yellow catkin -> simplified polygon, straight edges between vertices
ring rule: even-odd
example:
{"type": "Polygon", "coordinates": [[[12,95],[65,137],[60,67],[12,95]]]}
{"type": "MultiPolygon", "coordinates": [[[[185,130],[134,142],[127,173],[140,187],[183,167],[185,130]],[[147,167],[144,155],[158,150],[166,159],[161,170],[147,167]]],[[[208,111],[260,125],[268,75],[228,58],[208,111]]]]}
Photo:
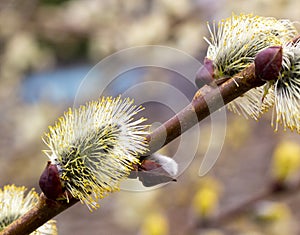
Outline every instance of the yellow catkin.
{"type": "MultiPolygon", "coordinates": [[[[257,53],[271,46],[283,46],[298,34],[292,22],[288,20],[279,20],[272,17],[254,16],[251,14],[239,14],[241,15],[232,14],[232,16],[218,23],[218,30],[213,24],[213,29],[209,28],[211,39],[204,38],[209,44],[206,57],[214,62],[214,78],[218,79],[224,76],[233,76],[248,66],[253,62],[257,53]]],[[[227,107],[232,111],[241,115],[258,119],[262,113],[266,111],[274,105],[274,87],[268,84],[263,87],[259,87],[246,92],[244,95],[229,103],[227,107]],[[271,91],[266,92],[267,89],[271,91]]]]}
{"type": "Polygon", "coordinates": [[[104,97],[98,101],[93,101],[76,109],[70,109],[56,122],[54,126],[49,128],[49,132],[45,134],[44,141],[50,149],[45,151],[52,163],[57,165],[62,183],[66,189],[71,195],[87,205],[90,210],[95,209],[99,206],[97,201],[111,192],[118,191],[120,182],[128,176],[132,168],[132,164],[139,163],[138,157],[147,151],[147,145],[144,137],[148,134],[148,126],[143,124],[144,118],[135,119],[135,115],[144,109],[133,104],[134,100],[108,97],[104,97]]]}

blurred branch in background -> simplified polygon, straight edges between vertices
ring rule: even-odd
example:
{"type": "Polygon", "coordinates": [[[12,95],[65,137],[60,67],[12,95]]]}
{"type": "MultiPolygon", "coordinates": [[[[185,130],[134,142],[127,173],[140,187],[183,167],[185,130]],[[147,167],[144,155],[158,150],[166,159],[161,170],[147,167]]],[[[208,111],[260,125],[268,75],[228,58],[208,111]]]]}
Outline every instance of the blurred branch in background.
{"type": "Polygon", "coordinates": [[[269,183],[265,182],[265,186],[249,195],[246,199],[218,212],[216,208],[219,200],[219,189],[218,182],[210,180],[208,185],[204,185],[199,191],[201,198],[195,195],[194,209],[195,207],[198,211],[194,219],[194,226],[191,225],[190,231],[186,234],[195,230],[195,226],[199,230],[207,228],[218,228],[225,227],[238,219],[238,218],[246,216],[266,220],[272,220],[268,222],[280,223],[281,220],[285,218],[287,211],[281,207],[277,210],[266,211],[265,203],[267,199],[277,200],[290,197],[300,191],[300,176],[299,172],[300,168],[300,146],[292,141],[279,143],[273,154],[273,160],[269,170],[270,176],[269,183]]]}

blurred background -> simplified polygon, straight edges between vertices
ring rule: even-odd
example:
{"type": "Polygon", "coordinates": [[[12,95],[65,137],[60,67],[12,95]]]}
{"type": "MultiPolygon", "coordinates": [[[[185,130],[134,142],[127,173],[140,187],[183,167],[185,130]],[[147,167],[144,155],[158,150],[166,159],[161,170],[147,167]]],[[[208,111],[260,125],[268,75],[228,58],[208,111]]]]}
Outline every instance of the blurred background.
{"type": "MultiPolygon", "coordinates": [[[[68,107],[72,107],[80,84],[90,69],[102,59],[116,52],[130,47],[148,45],[161,45],[175,48],[193,56],[201,62],[206,52],[207,44],[202,38],[208,35],[206,23],[229,17],[233,11],[237,14],[242,12],[288,19],[297,22],[300,18],[299,14],[300,2],[296,0],[219,0],[215,1],[203,0],[109,0],[71,0],[67,1],[51,0],[2,0],[0,6],[0,187],[9,184],[24,185],[29,188],[35,187],[39,193],[38,180],[48,158],[40,151],[46,148],[41,139],[43,134],[68,107]]],[[[258,122],[228,113],[226,138],[221,154],[216,164],[206,176],[198,177],[199,167],[209,142],[211,126],[209,120],[203,121],[196,156],[175,182],[160,188],[141,192],[131,192],[124,190],[109,196],[100,202],[101,208],[91,214],[84,205],[78,204],[56,217],[59,234],[95,234],[122,235],[139,234],[143,235],[192,234],[250,234],[254,235],[267,234],[300,234],[300,227],[297,222],[300,218],[300,196],[297,190],[279,197],[269,197],[254,204],[237,217],[229,218],[219,226],[203,226],[202,222],[252,197],[258,192],[269,187],[272,176],[293,184],[298,178],[300,160],[299,147],[300,139],[298,134],[280,130],[275,134],[270,124],[271,111],[258,122]]],[[[179,88],[190,100],[197,88],[192,84],[181,80],[175,74],[154,70],[137,70],[126,74],[126,78],[109,86],[105,92],[111,95],[118,95],[137,81],[163,81],[179,88]]],[[[148,102],[144,116],[149,117],[149,122],[163,122],[172,116],[175,112],[162,105],[148,102]]],[[[178,140],[162,150],[164,154],[172,156],[178,145],[178,140]]],[[[172,93],[165,89],[164,94],[172,101],[172,93]]],[[[189,132],[195,135],[196,129],[189,132]]],[[[149,93],[154,92],[149,86],[149,93]]],[[[157,96],[163,95],[156,91],[157,96]]]]}

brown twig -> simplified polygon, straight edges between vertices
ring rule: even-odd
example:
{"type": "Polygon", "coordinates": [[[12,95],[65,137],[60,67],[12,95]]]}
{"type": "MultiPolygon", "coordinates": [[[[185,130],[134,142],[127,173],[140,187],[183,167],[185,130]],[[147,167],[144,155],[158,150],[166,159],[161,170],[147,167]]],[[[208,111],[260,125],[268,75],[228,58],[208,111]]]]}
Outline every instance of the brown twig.
{"type": "Polygon", "coordinates": [[[256,78],[255,73],[255,68],[254,64],[252,64],[244,70],[225,82],[219,86],[214,86],[206,85],[197,91],[191,103],[181,111],[152,132],[147,138],[149,142],[150,154],[158,150],[162,147],[178,137],[187,130],[214,112],[252,88],[260,86],[264,84],[264,82],[256,78]]]}

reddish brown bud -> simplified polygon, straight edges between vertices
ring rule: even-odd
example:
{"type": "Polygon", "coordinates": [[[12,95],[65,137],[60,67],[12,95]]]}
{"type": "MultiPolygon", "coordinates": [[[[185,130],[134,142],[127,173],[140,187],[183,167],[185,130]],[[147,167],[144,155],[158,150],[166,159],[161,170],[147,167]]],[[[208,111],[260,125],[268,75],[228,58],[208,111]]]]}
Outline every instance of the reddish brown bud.
{"type": "Polygon", "coordinates": [[[157,169],[161,167],[161,165],[151,160],[148,160],[146,159],[142,161],[140,168],[145,171],[149,171],[157,169]]]}
{"type": "Polygon", "coordinates": [[[158,163],[154,161],[146,159],[145,159],[143,160],[142,160],[140,165],[134,164],[131,172],[129,178],[138,178],[142,183],[145,187],[149,187],[157,185],[162,183],[166,183],[172,181],[177,181],[165,170],[164,170],[162,166],[158,163]]]}
{"type": "Polygon", "coordinates": [[[138,174],[139,179],[145,187],[149,187],[157,185],[162,183],[166,183],[172,181],[176,181],[176,179],[175,179],[169,175],[169,173],[162,168],[161,165],[151,160],[143,160],[140,166],[138,174]]]}
{"type": "Polygon", "coordinates": [[[52,162],[48,161],[47,165],[41,176],[39,181],[39,185],[41,189],[47,198],[50,199],[55,200],[63,196],[63,190],[59,175],[58,169],[56,165],[50,163],[52,162]]]}
{"type": "Polygon", "coordinates": [[[211,84],[214,80],[213,78],[214,74],[214,70],[213,61],[207,58],[205,58],[204,61],[204,65],[197,71],[196,76],[195,82],[198,88],[200,88],[204,86],[205,85],[211,84]]]}
{"type": "Polygon", "coordinates": [[[281,69],[282,63],[282,47],[280,46],[272,46],[258,53],[255,58],[255,75],[260,79],[264,81],[268,81],[277,80],[278,77],[281,69]]]}

